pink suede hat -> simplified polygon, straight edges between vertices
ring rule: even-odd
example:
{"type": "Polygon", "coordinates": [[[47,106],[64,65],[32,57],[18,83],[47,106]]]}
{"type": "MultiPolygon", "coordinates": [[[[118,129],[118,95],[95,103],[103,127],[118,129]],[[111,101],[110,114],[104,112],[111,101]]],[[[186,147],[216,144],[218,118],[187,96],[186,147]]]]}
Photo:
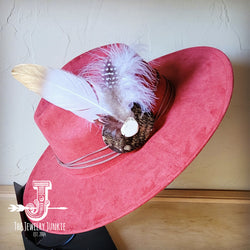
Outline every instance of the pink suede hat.
{"type": "MultiPolygon", "coordinates": [[[[155,132],[146,143],[138,150],[121,154],[113,159],[102,163],[85,168],[74,168],[63,166],[62,162],[68,162],[94,152],[102,159],[102,151],[97,151],[105,146],[102,137],[102,132],[98,126],[89,126],[89,122],[42,99],[35,113],[35,121],[50,144],[37,163],[32,172],[26,185],[23,198],[23,206],[30,207],[31,211],[25,210],[31,222],[41,229],[50,233],[65,234],[79,233],[97,228],[107,224],[131,212],[152,198],[174,180],[191,162],[201,150],[215,131],[222,119],[230,102],[233,86],[233,74],[230,62],[222,52],[214,48],[208,47],[193,47],[160,57],[148,63],[159,72],[160,81],[164,82],[167,78],[175,87],[175,99],[171,108],[166,116],[162,117],[155,132]],[[34,216],[40,207],[41,215],[38,219],[34,216]],[[48,191],[41,190],[37,192],[39,184],[48,191]],[[31,204],[36,205],[37,209],[32,208],[31,204]],[[44,213],[47,205],[48,211],[44,213]]],[[[82,69],[92,62],[99,53],[99,48],[97,48],[78,56],[64,66],[63,69],[77,75],[82,69]]],[[[157,96],[156,110],[167,92],[160,87],[157,96]]],[[[108,153],[114,152],[110,149],[106,149],[108,153]]]]}

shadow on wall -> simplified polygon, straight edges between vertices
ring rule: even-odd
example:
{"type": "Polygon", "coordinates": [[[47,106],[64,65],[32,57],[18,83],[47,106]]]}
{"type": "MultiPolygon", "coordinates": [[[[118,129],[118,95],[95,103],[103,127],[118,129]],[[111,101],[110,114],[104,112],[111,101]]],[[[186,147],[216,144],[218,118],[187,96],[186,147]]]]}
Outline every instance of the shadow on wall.
{"type": "Polygon", "coordinates": [[[250,116],[249,117],[250,96],[250,64],[243,64],[236,62],[232,62],[234,74],[234,87],[233,94],[229,110],[229,116],[232,116],[233,121],[237,124],[237,129],[240,134],[243,138],[242,142],[245,143],[245,152],[247,157],[249,148],[250,141],[249,134],[250,116]]]}
{"type": "Polygon", "coordinates": [[[249,130],[250,120],[249,113],[250,99],[249,94],[250,68],[250,64],[236,61],[232,61],[232,63],[234,74],[234,88],[232,98],[228,109],[223,120],[214,135],[202,151],[184,172],[169,185],[168,188],[200,188],[209,189],[250,190],[250,185],[249,181],[250,177],[249,151],[250,145],[249,130]]]}

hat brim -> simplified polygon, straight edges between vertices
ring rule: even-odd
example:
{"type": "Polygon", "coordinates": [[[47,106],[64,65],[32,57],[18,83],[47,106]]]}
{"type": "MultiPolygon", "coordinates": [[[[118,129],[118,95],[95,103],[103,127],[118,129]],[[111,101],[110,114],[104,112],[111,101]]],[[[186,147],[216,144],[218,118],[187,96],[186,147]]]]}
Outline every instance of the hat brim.
{"type": "MultiPolygon", "coordinates": [[[[64,224],[63,230],[49,226],[40,228],[51,233],[64,234],[78,233],[91,230],[107,224],[131,212],[149,200],[168,185],[186,168],[202,149],[217,128],[225,113],[231,99],[233,84],[233,74],[231,64],[227,57],[220,51],[214,48],[206,47],[194,47],[163,56],[149,63],[176,86],[176,98],[164,124],[150,139],[142,148],[135,153],[126,153],[112,161],[108,168],[93,175],[72,174],[59,165],[53,151],[50,146],[46,150],[35,166],[26,185],[23,200],[24,205],[31,203],[36,199],[36,193],[32,185],[32,180],[50,180],[53,188],[49,192],[50,207],[67,207],[67,210],[49,210],[47,216],[36,224],[38,228],[43,223],[64,224]]],[[[74,67],[74,59],[69,64],[74,67]]]]}

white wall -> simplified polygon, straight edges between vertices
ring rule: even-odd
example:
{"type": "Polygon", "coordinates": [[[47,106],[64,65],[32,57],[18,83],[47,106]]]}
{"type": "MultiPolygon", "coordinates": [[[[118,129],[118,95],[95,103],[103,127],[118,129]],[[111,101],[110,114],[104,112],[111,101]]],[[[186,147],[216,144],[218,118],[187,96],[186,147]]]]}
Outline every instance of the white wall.
{"type": "Polygon", "coordinates": [[[33,63],[56,67],[60,67],[77,55],[98,46],[113,42],[142,43],[146,45],[148,52],[141,54],[148,60],[187,47],[202,45],[211,46],[218,48],[225,52],[232,61],[235,75],[235,87],[232,101],[226,116],[218,130],[198,157],[169,187],[174,188],[192,188],[249,189],[249,163],[248,158],[249,143],[247,121],[249,102],[248,90],[250,66],[250,42],[249,25],[250,1],[246,0],[229,1],[217,0],[194,1],[190,0],[154,0],[148,1],[130,0],[91,0],[85,1],[67,0],[30,0],[8,1],[0,0],[0,118],[0,184],[10,184],[14,181],[24,184],[36,162],[46,147],[47,143],[33,121],[33,115],[40,98],[13,79],[10,73],[14,65],[22,63],[33,63]]]}

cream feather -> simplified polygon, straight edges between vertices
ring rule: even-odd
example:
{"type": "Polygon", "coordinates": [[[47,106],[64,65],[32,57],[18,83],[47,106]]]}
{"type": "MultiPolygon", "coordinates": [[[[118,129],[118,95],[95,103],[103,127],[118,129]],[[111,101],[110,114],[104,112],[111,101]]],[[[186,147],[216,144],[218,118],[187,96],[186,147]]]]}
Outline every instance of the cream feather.
{"type": "Polygon", "coordinates": [[[42,66],[33,64],[19,64],[14,67],[12,71],[12,76],[30,90],[39,94],[42,90],[42,84],[44,80],[44,76],[46,75],[46,68],[42,66]]]}

